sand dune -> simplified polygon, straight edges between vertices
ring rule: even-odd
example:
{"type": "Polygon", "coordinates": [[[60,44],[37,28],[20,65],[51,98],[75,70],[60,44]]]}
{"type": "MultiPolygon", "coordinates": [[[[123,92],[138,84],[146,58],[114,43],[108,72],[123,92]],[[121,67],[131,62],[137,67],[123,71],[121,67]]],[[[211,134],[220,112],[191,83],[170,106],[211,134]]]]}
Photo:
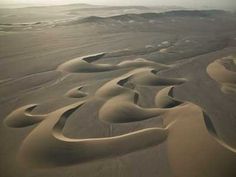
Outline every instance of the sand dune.
{"type": "Polygon", "coordinates": [[[105,98],[106,96],[105,95],[111,95],[108,97],[114,96],[120,93],[124,90],[127,91],[127,90],[130,91],[129,89],[122,87],[123,86],[128,83],[144,85],[152,86],[157,85],[155,86],[162,85],[168,85],[181,84],[185,82],[186,80],[187,79],[179,78],[164,78],[158,77],[155,73],[159,71],[153,68],[143,67],[145,68],[140,68],[132,70],[129,72],[123,75],[108,82],[98,89],[96,93],[98,95],[103,95],[105,98]],[[112,93],[113,91],[114,93],[114,94],[112,93]]]}
{"type": "Polygon", "coordinates": [[[166,139],[168,132],[168,127],[164,128],[151,128],[145,129],[130,133],[119,136],[103,138],[79,139],[71,139],[64,136],[63,135],[62,131],[65,124],[70,115],[78,109],[84,103],[77,103],[55,111],[48,115],[45,121],[35,128],[24,141],[20,149],[19,154],[19,158],[23,161],[30,166],[43,167],[47,167],[66,166],[108,157],[117,156],[149,147],[158,144],[162,142],[166,139]]]}
{"type": "Polygon", "coordinates": [[[111,123],[125,123],[144,120],[155,116],[158,116],[164,113],[164,112],[165,111],[154,108],[143,108],[137,105],[137,103],[139,95],[137,92],[132,90],[127,89],[122,91],[121,91],[119,95],[115,96],[114,96],[106,101],[106,102],[102,107],[99,112],[99,119],[111,123]],[[116,104],[119,103],[118,105],[116,104]]]}
{"type": "Polygon", "coordinates": [[[223,146],[228,149],[234,153],[236,153],[236,149],[233,147],[232,147],[223,141],[221,139],[218,135],[216,130],[209,116],[204,112],[203,111],[204,120],[209,133],[223,146]]]}
{"type": "MultiPolygon", "coordinates": [[[[122,94],[124,95],[117,96],[111,99],[110,99],[104,104],[99,112],[99,118],[104,121],[111,123],[125,123],[137,121],[141,121],[147,119],[158,116],[164,113],[166,111],[155,108],[143,108],[133,103],[134,100],[131,100],[130,95],[128,95],[122,94]],[[119,105],[117,105],[117,102],[119,102],[119,105]]],[[[134,98],[132,99],[135,99],[135,95],[133,96],[134,98]]]]}
{"type": "MultiPolygon", "coordinates": [[[[223,92],[228,93],[235,93],[236,91],[236,72],[226,68],[226,67],[223,62],[228,60],[233,62],[232,63],[236,62],[235,61],[235,58],[231,57],[225,57],[227,58],[220,59],[215,61],[208,66],[207,71],[211,78],[215,80],[216,81],[221,84],[221,88],[223,92]]],[[[235,65],[234,63],[233,65],[235,65]]]]}
{"type": "Polygon", "coordinates": [[[83,86],[79,86],[81,87],[77,87],[70,90],[66,93],[66,96],[73,98],[79,98],[86,97],[88,94],[80,90],[83,89],[83,86]]]}
{"type": "MultiPolygon", "coordinates": [[[[19,153],[19,159],[30,166],[39,167],[52,167],[72,165],[104,158],[119,156],[132,152],[147,148],[161,143],[166,142],[171,154],[171,159],[170,163],[174,165],[174,172],[179,173],[179,169],[176,169],[176,157],[181,160],[182,158],[177,155],[173,149],[176,145],[176,141],[171,138],[174,134],[181,132],[189,121],[189,126],[194,128],[199,126],[209,131],[203,131],[205,134],[202,139],[197,138],[199,148],[201,140],[210,143],[209,148],[213,145],[220,148],[214,152],[230,154],[226,149],[228,149],[235,154],[234,149],[220,140],[214,127],[209,118],[206,114],[199,114],[204,111],[194,104],[178,100],[173,97],[173,91],[176,85],[183,84],[189,80],[182,78],[164,78],[158,76],[159,69],[168,69],[176,66],[167,66],[142,59],[122,62],[117,65],[112,65],[94,64],[90,65],[90,62],[94,62],[106,54],[102,53],[72,60],[59,66],[58,70],[65,72],[96,72],[107,71],[116,68],[132,68],[129,72],[111,80],[100,87],[90,99],[82,102],[78,102],[58,109],[46,115],[34,115],[32,112],[38,105],[28,105],[20,108],[12,112],[5,120],[5,124],[10,127],[25,127],[36,123],[41,122],[25,139],[22,144],[19,153]],[[167,128],[155,127],[147,128],[117,136],[97,138],[79,138],[77,139],[69,138],[63,135],[63,130],[67,120],[84,105],[89,101],[94,101],[97,99],[103,100],[104,104],[99,108],[98,118],[102,121],[113,124],[116,123],[124,123],[137,122],[160,116],[164,117],[165,127],[167,128]],[[138,105],[138,102],[140,93],[135,89],[137,85],[154,86],[168,86],[161,90],[156,94],[155,101],[156,107],[150,108],[144,108],[138,105]],[[89,67],[84,67],[80,62],[86,62],[89,67]],[[192,118],[187,118],[189,113],[193,113],[192,118]],[[170,138],[167,136],[170,128],[170,138]],[[175,113],[178,116],[171,116],[175,113]],[[209,139],[214,139],[215,137],[216,141],[209,139]]],[[[225,77],[229,81],[233,80],[232,72],[227,70],[218,63],[212,63],[208,69],[210,74],[216,74],[212,77],[224,82],[225,77]],[[216,66],[222,69],[220,74],[213,72],[216,66]],[[220,78],[214,76],[222,76],[222,72],[227,74],[220,78]]],[[[67,92],[66,96],[73,98],[79,98],[87,96],[87,93],[81,91],[82,87],[77,87],[67,92]]],[[[185,168],[193,174],[202,174],[194,168],[195,162],[188,162],[189,165],[184,165],[180,168],[185,168]]],[[[192,131],[184,141],[192,141],[192,131]]],[[[178,151],[182,151],[181,146],[179,145],[178,151]]],[[[183,171],[180,171],[181,176],[183,171]]]]}
{"type": "Polygon", "coordinates": [[[235,153],[230,150],[217,141],[209,134],[205,124],[204,119],[202,115],[202,110],[198,106],[191,104],[187,104],[187,105],[179,107],[179,109],[175,109],[167,114],[165,120],[166,124],[175,120],[177,120],[173,127],[170,128],[170,132],[167,139],[168,153],[170,160],[170,164],[173,170],[173,173],[177,176],[219,176],[219,177],[223,175],[228,176],[234,176],[235,172],[234,167],[235,161],[236,163],[235,153]],[[177,137],[182,137],[181,140],[175,138],[177,137]]]}
{"type": "Polygon", "coordinates": [[[17,109],[10,114],[9,114],[5,120],[5,124],[10,127],[15,128],[25,127],[28,126],[41,122],[43,120],[44,120],[47,115],[36,115],[31,112],[39,105],[35,104],[30,104],[32,105],[27,105],[17,109]]]}
{"type": "Polygon", "coordinates": [[[137,73],[130,79],[131,81],[141,85],[158,86],[176,85],[182,84],[187,81],[183,78],[166,78],[158,77],[156,74],[158,71],[154,69],[150,68],[146,68],[146,69],[141,70],[137,73]]]}
{"type": "Polygon", "coordinates": [[[127,60],[122,62],[117,65],[118,66],[122,68],[127,68],[131,67],[135,68],[140,67],[153,67],[157,69],[158,68],[169,68],[172,66],[165,65],[160,63],[149,61],[145,59],[141,58],[137,58],[139,59],[131,60],[127,60]]]}
{"type": "Polygon", "coordinates": [[[97,64],[91,63],[102,58],[103,57],[112,57],[115,52],[110,52],[112,53],[101,53],[74,59],[68,61],[60,65],[57,69],[59,71],[67,72],[72,73],[83,73],[98,72],[102,72],[120,69],[129,68],[149,67],[154,67],[158,69],[164,69],[172,67],[170,66],[150,61],[140,58],[132,60],[123,61],[116,65],[102,64],[97,64]]]}
{"type": "MultiPolygon", "coordinates": [[[[165,110],[157,108],[143,108],[137,105],[138,99],[140,94],[132,88],[123,87],[131,82],[134,86],[138,84],[149,86],[157,85],[162,86],[166,85],[181,84],[185,82],[185,79],[178,79],[160,78],[156,76],[154,70],[151,68],[141,68],[139,69],[133,70],[125,75],[115,79],[109,82],[98,91],[99,96],[99,92],[108,93],[111,98],[107,100],[105,104],[104,104],[99,112],[99,118],[108,122],[113,123],[124,123],[136,121],[139,121],[158,116],[165,113],[165,110]],[[120,79],[124,77],[126,79],[120,79]]],[[[162,99],[164,98],[159,98],[162,99]]]]}
{"type": "Polygon", "coordinates": [[[113,8],[96,6],[86,9],[79,6],[61,7],[29,8],[30,16],[21,9],[0,11],[0,39],[4,42],[0,49],[0,88],[1,98],[0,114],[2,118],[0,144],[1,157],[0,162],[0,176],[7,177],[39,177],[43,176],[56,177],[72,176],[81,177],[106,177],[110,176],[122,177],[236,177],[236,153],[236,123],[235,119],[236,61],[234,56],[236,52],[235,14],[217,10],[195,11],[186,10],[161,13],[147,13],[150,9],[137,8],[133,9],[117,7],[113,8]]]}
{"type": "Polygon", "coordinates": [[[69,61],[65,63],[64,63],[58,67],[58,70],[61,71],[73,73],[84,72],[100,72],[107,71],[115,69],[113,66],[105,64],[94,64],[90,63],[92,62],[99,59],[106,54],[102,53],[101,54],[97,54],[80,58],[77,58],[69,61]]]}
{"type": "Polygon", "coordinates": [[[170,86],[171,87],[167,87],[158,92],[155,98],[155,103],[157,107],[162,108],[171,108],[179,105],[183,103],[183,102],[180,101],[173,98],[173,94],[172,94],[174,87],[170,86]]]}
{"type": "MultiPolygon", "coordinates": [[[[105,72],[111,70],[128,69],[126,73],[114,78],[100,86],[87,100],[66,105],[47,114],[37,115],[32,113],[35,108],[41,105],[29,105],[21,107],[9,114],[5,120],[7,126],[16,128],[29,126],[34,124],[39,123],[26,137],[22,143],[18,155],[18,159],[25,165],[36,168],[47,168],[76,165],[101,159],[105,159],[124,156],[124,155],[146,149],[153,146],[164,144],[167,148],[167,152],[171,169],[174,175],[183,177],[192,176],[204,176],[206,170],[208,176],[220,176],[225,175],[232,176],[236,161],[235,154],[236,150],[221,139],[209,116],[204,112],[202,108],[194,104],[174,97],[174,90],[177,85],[182,85],[188,82],[188,79],[182,78],[160,77],[160,72],[178,67],[180,65],[164,65],[156,63],[143,59],[137,59],[130,61],[121,62],[116,65],[94,64],[90,64],[106,55],[102,53],[67,61],[58,67],[58,71],[69,73],[96,73],[105,72]],[[97,118],[102,122],[113,125],[118,124],[125,124],[157,118],[163,121],[163,126],[154,126],[118,135],[105,137],[71,138],[64,135],[64,129],[67,122],[73,115],[77,113],[90,102],[95,102],[100,99],[102,103],[98,110],[97,118]],[[159,86],[164,87],[156,93],[154,100],[156,106],[146,108],[139,105],[140,92],[136,89],[138,86],[155,87],[159,86]],[[222,159],[225,163],[222,167],[222,159]],[[227,164],[227,168],[223,167],[227,164]]],[[[211,77],[221,83],[234,83],[234,72],[226,69],[218,60],[208,66],[207,70],[211,77]]],[[[80,98],[88,96],[88,94],[80,90],[84,87],[80,86],[66,92],[65,95],[70,98],[80,98]]]]}

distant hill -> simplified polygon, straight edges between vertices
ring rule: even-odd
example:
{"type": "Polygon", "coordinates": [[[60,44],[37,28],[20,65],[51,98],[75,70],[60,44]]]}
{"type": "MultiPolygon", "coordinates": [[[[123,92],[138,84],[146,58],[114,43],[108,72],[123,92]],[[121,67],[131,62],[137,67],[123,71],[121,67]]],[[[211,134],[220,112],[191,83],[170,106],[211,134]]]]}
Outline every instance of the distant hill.
{"type": "Polygon", "coordinates": [[[73,9],[73,11],[80,10],[86,11],[89,10],[101,10],[105,11],[116,10],[120,10],[133,9],[142,10],[146,10],[150,9],[149,7],[141,6],[92,6],[88,7],[85,7],[77,9],[73,9]]]}
{"type": "Polygon", "coordinates": [[[40,4],[39,5],[33,4],[0,4],[0,8],[8,8],[12,9],[23,8],[35,8],[39,9],[52,8],[67,8],[69,9],[74,8],[72,9],[76,8],[78,9],[83,8],[88,8],[97,7],[95,8],[101,7],[105,7],[103,6],[97,5],[93,5],[82,3],[77,3],[75,4],[56,5],[40,4]]]}
{"type": "Polygon", "coordinates": [[[77,20],[76,20],[71,23],[83,23],[98,22],[110,20],[128,21],[133,20],[138,21],[149,20],[153,20],[158,18],[167,17],[210,17],[216,15],[218,15],[227,14],[228,12],[221,10],[178,10],[176,11],[171,11],[160,13],[149,13],[133,14],[129,14],[119,15],[108,17],[104,17],[92,16],[77,20]]]}

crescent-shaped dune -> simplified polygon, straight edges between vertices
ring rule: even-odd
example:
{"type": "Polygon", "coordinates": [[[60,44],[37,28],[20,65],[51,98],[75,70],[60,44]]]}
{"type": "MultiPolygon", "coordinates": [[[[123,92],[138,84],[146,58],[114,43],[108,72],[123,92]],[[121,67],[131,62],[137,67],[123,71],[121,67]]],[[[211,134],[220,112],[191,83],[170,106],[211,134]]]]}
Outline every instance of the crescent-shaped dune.
{"type": "Polygon", "coordinates": [[[67,119],[69,118],[71,114],[84,104],[80,102],[63,108],[55,111],[50,114],[45,121],[44,121],[29,134],[23,142],[19,152],[19,159],[30,166],[43,167],[51,167],[64,166],[82,163],[98,159],[111,157],[118,156],[159,144],[163,142],[167,138],[168,132],[168,127],[164,128],[149,128],[126,134],[114,137],[100,138],[78,139],[72,139],[65,137],[62,132],[67,119]]]}
{"type": "Polygon", "coordinates": [[[112,98],[107,101],[102,107],[99,112],[99,119],[111,123],[125,123],[137,121],[141,121],[146,119],[158,116],[165,113],[165,110],[163,110],[156,108],[143,108],[134,103],[136,99],[137,101],[138,94],[134,92],[132,94],[128,93],[125,93],[121,95],[112,98]]]}
{"type": "Polygon", "coordinates": [[[107,53],[98,53],[100,54],[88,55],[90,56],[81,57],[73,59],[61,64],[57,69],[58,71],[72,73],[85,73],[102,72],[120,69],[129,68],[151,67],[155,67],[156,70],[160,70],[169,68],[173,67],[170,65],[166,65],[149,61],[145,59],[140,58],[132,60],[124,61],[116,65],[106,64],[95,64],[91,62],[93,62],[107,55],[105,54],[107,53]]]}
{"type": "MultiPolygon", "coordinates": [[[[225,59],[226,60],[236,60],[233,58],[222,58],[224,59],[219,59],[208,65],[207,69],[207,73],[208,73],[210,77],[216,81],[221,84],[221,90],[225,93],[236,93],[236,72],[234,71],[232,71],[226,68],[223,63],[225,59]]],[[[231,62],[234,63],[236,62],[231,62]]]]}
{"type": "MultiPolygon", "coordinates": [[[[104,84],[94,92],[93,97],[82,91],[82,86],[71,89],[65,95],[71,98],[80,98],[89,96],[89,99],[71,104],[44,115],[33,114],[33,110],[38,106],[34,104],[25,106],[18,109],[9,114],[5,120],[5,124],[10,127],[24,127],[39,123],[24,140],[19,150],[18,157],[21,162],[27,166],[39,168],[48,168],[75,165],[101,159],[114,157],[145,149],[163,143],[166,147],[170,166],[174,175],[186,177],[190,174],[193,176],[204,176],[206,170],[208,176],[214,176],[219,177],[227,175],[232,177],[232,172],[236,163],[236,159],[235,155],[236,151],[233,147],[223,141],[217,133],[217,130],[213,124],[210,117],[198,106],[192,103],[176,99],[173,94],[175,86],[183,84],[189,80],[182,78],[166,78],[158,76],[159,71],[163,69],[169,69],[175,66],[168,66],[142,59],[131,60],[122,62],[116,65],[98,64],[91,63],[105,56],[105,54],[101,53],[68,61],[58,67],[58,70],[63,72],[74,73],[86,72],[90,73],[107,71],[117,69],[131,68],[126,73],[112,79],[104,84]],[[146,128],[115,136],[94,138],[72,138],[66,137],[63,133],[67,120],[89,101],[92,102],[97,99],[102,100],[102,104],[98,110],[98,119],[107,124],[115,125],[116,124],[140,122],[148,119],[160,117],[163,122],[163,126],[146,128]],[[137,85],[149,87],[168,86],[161,89],[154,97],[155,107],[142,108],[138,103],[140,94],[136,89],[137,85]],[[222,167],[222,159],[227,167],[222,167]]],[[[233,91],[235,84],[235,72],[227,69],[220,61],[216,61],[208,66],[207,70],[210,76],[218,82],[222,84],[222,89],[233,91]]]]}
{"type": "MultiPolygon", "coordinates": [[[[143,108],[137,105],[137,102],[139,95],[137,92],[132,89],[123,86],[129,82],[135,84],[156,85],[172,85],[173,83],[178,84],[184,83],[185,79],[178,79],[180,78],[173,79],[159,78],[152,72],[156,70],[149,68],[141,68],[139,69],[133,70],[130,72],[105,84],[103,87],[98,90],[97,95],[102,96],[108,98],[108,99],[105,103],[101,108],[99,112],[99,119],[111,123],[125,123],[144,120],[164,114],[166,110],[164,110],[157,108],[143,108]]],[[[173,103],[173,101],[177,107],[178,100],[174,102],[172,98],[169,97],[169,104],[173,103]]],[[[159,96],[160,101],[161,100],[167,99],[159,96]]],[[[168,95],[170,91],[172,90],[168,90],[168,95]]]]}
{"type": "Polygon", "coordinates": [[[96,64],[90,63],[101,58],[106,54],[104,53],[98,53],[100,54],[96,54],[84,57],[76,58],[68,61],[64,63],[59,66],[58,66],[57,70],[64,72],[73,73],[83,73],[98,72],[102,72],[116,69],[116,67],[112,65],[106,64],[96,64]]]}
{"type": "Polygon", "coordinates": [[[97,91],[95,95],[102,97],[110,97],[118,95],[124,92],[130,91],[130,89],[125,87],[123,87],[125,83],[129,82],[130,83],[142,85],[153,86],[162,86],[177,85],[182,84],[186,82],[186,78],[162,78],[157,76],[156,73],[159,72],[152,68],[144,67],[145,68],[141,68],[135,69],[125,74],[106,83],[100,88],[97,91]]]}
{"type": "Polygon", "coordinates": [[[155,103],[158,108],[171,108],[179,105],[183,103],[183,102],[180,101],[173,98],[173,88],[175,87],[171,86],[169,87],[167,87],[163,89],[158,92],[155,98],[155,103]]]}
{"type": "MultiPolygon", "coordinates": [[[[0,112],[2,125],[0,125],[0,177],[163,177],[236,177],[236,19],[236,13],[229,12],[233,7],[226,1],[217,5],[226,10],[186,10],[186,8],[175,6],[142,6],[148,1],[139,1],[140,5],[115,6],[81,4],[51,5],[21,8],[19,6],[29,6],[22,4],[0,8],[0,112]]],[[[108,2],[119,4],[119,0],[108,2]]],[[[214,0],[207,0],[203,3],[208,3],[214,0]]],[[[189,5],[183,1],[183,5],[189,5]]]]}
{"type": "Polygon", "coordinates": [[[82,98],[87,96],[88,94],[80,90],[84,87],[82,86],[79,87],[77,87],[72,89],[68,91],[65,95],[72,98],[82,98]]]}
{"type": "Polygon", "coordinates": [[[33,114],[32,111],[39,105],[35,104],[31,104],[19,108],[14,111],[7,116],[4,122],[5,122],[6,125],[13,128],[17,128],[29,126],[40,122],[45,119],[45,117],[48,115],[41,115],[33,114]]]}

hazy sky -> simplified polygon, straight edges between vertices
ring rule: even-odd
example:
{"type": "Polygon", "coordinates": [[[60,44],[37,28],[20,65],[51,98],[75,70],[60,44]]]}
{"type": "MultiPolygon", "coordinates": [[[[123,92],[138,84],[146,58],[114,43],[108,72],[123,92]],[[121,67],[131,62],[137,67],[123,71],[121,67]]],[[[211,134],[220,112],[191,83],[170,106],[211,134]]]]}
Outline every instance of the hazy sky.
{"type": "Polygon", "coordinates": [[[80,3],[101,4],[112,5],[147,5],[145,6],[152,5],[173,5],[189,7],[194,7],[198,8],[202,7],[217,8],[231,8],[236,9],[236,0],[0,0],[0,3],[4,3],[8,4],[12,3],[17,4],[15,3],[20,3],[41,4],[59,4],[80,3]]]}

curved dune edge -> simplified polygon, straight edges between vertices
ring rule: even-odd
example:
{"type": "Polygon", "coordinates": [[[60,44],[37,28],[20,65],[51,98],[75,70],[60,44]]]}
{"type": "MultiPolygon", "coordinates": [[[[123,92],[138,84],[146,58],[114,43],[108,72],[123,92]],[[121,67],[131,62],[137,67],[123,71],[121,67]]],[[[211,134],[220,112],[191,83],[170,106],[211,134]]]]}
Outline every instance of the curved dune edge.
{"type": "Polygon", "coordinates": [[[134,103],[136,98],[137,100],[138,94],[134,92],[133,96],[132,96],[128,94],[124,94],[117,96],[114,97],[108,100],[102,107],[99,112],[99,119],[106,122],[113,123],[125,123],[137,121],[140,121],[154,117],[159,116],[165,113],[166,110],[164,110],[157,108],[143,108],[134,103]],[[116,104],[119,103],[118,105],[116,104]]]}
{"type": "MultiPolygon", "coordinates": [[[[173,96],[173,92],[174,86],[169,86],[171,87],[167,87],[158,92],[157,96],[155,97],[157,98],[156,101],[161,100],[161,103],[165,103],[162,106],[164,105],[165,106],[170,104],[176,106],[182,105],[184,106],[189,105],[196,106],[201,114],[202,114],[201,116],[204,121],[204,124],[207,130],[212,137],[221,145],[230,151],[231,151],[234,153],[236,153],[236,149],[233,147],[229,145],[222,140],[221,139],[217,134],[217,132],[210,118],[206,112],[200,107],[189,102],[185,102],[183,105],[184,102],[176,99],[173,96]],[[176,103],[177,101],[177,105],[176,103]]],[[[174,110],[173,108],[172,110],[174,110]]]]}
{"type": "Polygon", "coordinates": [[[169,130],[168,137],[165,142],[167,146],[167,151],[170,167],[174,176],[180,176],[184,177],[193,176],[212,176],[216,177],[227,176],[234,177],[236,158],[236,154],[224,145],[215,139],[209,131],[212,131],[205,123],[201,108],[191,103],[188,103],[178,109],[174,109],[166,114],[164,121],[165,124],[175,121],[175,124],[169,130]]]}
{"type": "Polygon", "coordinates": [[[208,65],[207,70],[207,72],[211,78],[218,82],[220,85],[221,83],[221,90],[225,93],[236,93],[236,72],[230,70],[225,67],[222,63],[223,60],[233,60],[233,63],[235,63],[235,59],[231,58],[224,59],[223,57],[223,59],[219,59],[208,65]]]}
{"type": "Polygon", "coordinates": [[[179,85],[184,83],[188,80],[184,78],[167,78],[159,77],[159,76],[155,74],[158,73],[158,70],[151,68],[140,68],[142,69],[133,70],[136,72],[132,74],[132,79],[131,77],[130,81],[140,85],[153,86],[162,86],[179,85]]]}
{"type": "MultiPolygon", "coordinates": [[[[77,164],[100,159],[123,155],[132,152],[147,148],[161,143],[167,140],[168,142],[168,132],[176,135],[178,128],[175,132],[176,124],[182,126],[183,120],[189,120],[188,114],[196,114],[191,110],[193,109],[198,112],[202,112],[200,108],[190,103],[166,114],[165,120],[166,128],[149,128],[133,132],[118,136],[103,138],[75,139],[68,138],[63,135],[63,129],[68,118],[85,103],[83,102],[79,102],[60,109],[53,112],[28,135],[22,144],[19,153],[19,159],[29,166],[40,168],[45,168],[61,166],[65,166],[77,164]],[[189,112],[183,118],[181,114],[175,114],[182,111],[189,112]],[[172,115],[170,117],[169,113],[180,116],[177,117],[172,115]]],[[[221,144],[216,143],[216,141],[210,141],[211,137],[208,133],[204,135],[208,137],[207,143],[209,141],[214,144],[214,149],[216,145],[221,151],[225,151],[221,144]]],[[[203,119],[198,115],[195,119],[203,121],[201,125],[204,130],[205,126],[203,119]]],[[[183,125],[181,132],[185,129],[183,125]]],[[[199,144],[202,141],[200,137],[199,144]]],[[[194,140],[194,133],[192,136],[194,140]]],[[[230,151],[226,151],[227,154],[230,151]]],[[[232,157],[231,153],[230,157],[232,157]]]]}
{"type": "Polygon", "coordinates": [[[153,68],[146,67],[142,68],[141,68],[135,69],[125,74],[106,83],[96,91],[95,95],[97,96],[104,97],[112,97],[120,94],[124,92],[133,92],[132,89],[125,87],[126,82],[127,83],[132,83],[133,85],[137,85],[156,86],[162,86],[179,85],[185,83],[187,80],[184,78],[164,78],[160,77],[155,74],[159,71],[153,68]]]}
{"type": "Polygon", "coordinates": [[[182,104],[184,102],[175,99],[173,98],[173,94],[172,94],[174,87],[172,86],[168,87],[167,87],[163,89],[158,92],[155,98],[155,103],[158,108],[170,108],[178,106],[182,104]]]}
{"type": "MultiPolygon", "coordinates": [[[[98,98],[103,100],[104,104],[100,107],[98,118],[103,121],[110,123],[128,123],[136,121],[142,121],[154,117],[161,116],[164,122],[164,127],[152,127],[132,132],[117,136],[97,138],[77,139],[68,138],[63,135],[63,129],[67,121],[71,115],[76,113],[88,101],[78,102],[64,107],[45,115],[36,115],[36,119],[31,113],[36,105],[29,105],[18,109],[12,112],[5,120],[6,124],[11,127],[24,127],[41,121],[24,140],[20,148],[18,156],[19,160],[24,164],[32,167],[41,168],[48,168],[75,165],[95,160],[123,155],[164,143],[166,144],[169,161],[174,175],[183,177],[196,176],[205,176],[204,172],[209,169],[209,176],[221,177],[222,176],[230,176],[228,171],[223,169],[233,170],[236,163],[235,153],[235,149],[221,141],[210,119],[205,116],[201,108],[191,103],[178,100],[173,97],[173,88],[188,81],[184,78],[160,78],[157,73],[162,68],[169,68],[157,65],[153,67],[151,62],[141,59],[131,61],[122,62],[115,67],[135,67],[131,71],[106,83],[96,91],[90,101],[94,101],[98,98]],[[156,107],[152,108],[143,108],[138,105],[139,94],[135,89],[135,85],[154,86],[168,86],[158,92],[155,98],[156,107]],[[222,158],[227,167],[222,169],[222,158]]],[[[84,62],[88,65],[88,72],[98,72],[102,71],[101,67],[96,64],[90,65],[93,61],[100,59],[105,54],[99,54],[78,60],[84,62]],[[92,70],[97,66],[97,70],[92,70]]],[[[77,61],[69,61],[58,67],[63,72],[83,72],[79,69],[82,65],[78,65],[77,61]]],[[[81,87],[70,90],[65,94],[68,96],[75,96],[86,93],[82,92],[81,87]]],[[[102,65],[108,68],[115,66],[102,65]]]]}
{"type": "Polygon", "coordinates": [[[79,86],[81,87],[77,87],[70,90],[64,95],[71,98],[82,98],[88,96],[88,94],[80,90],[83,89],[83,86],[79,86]]]}
{"type": "MultiPolygon", "coordinates": [[[[38,167],[47,167],[66,166],[103,158],[121,155],[153,146],[161,143],[166,139],[168,132],[168,127],[173,124],[171,123],[165,128],[153,127],[155,128],[149,128],[114,137],[82,139],[71,139],[63,136],[63,128],[68,118],[87,101],[84,101],[67,106],[50,113],[41,124],[34,129],[26,138],[22,144],[19,153],[19,157],[26,165],[38,167]],[[117,147],[123,147],[120,149],[117,147]]],[[[155,75],[156,71],[151,68],[141,68],[132,71],[120,77],[114,79],[110,81],[102,87],[95,93],[95,97],[103,98],[107,99],[107,101],[100,110],[100,115],[102,120],[106,120],[106,116],[110,113],[107,111],[103,112],[103,110],[111,110],[112,119],[108,122],[118,123],[122,122],[141,121],[164,113],[168,110],[164,110],[157,108],[142,108],[137,105],[138,97],[138,92],[130,88],[124,86],[130,81],[135,82],[140,77],[145,75],[141,81],[149,80],[153,75],[157,81],[159,78],[155,75]],[[107,105],[113,106],[113,109],[106,109],[107,105]],[[118,100],[120,102],[119,107],[115,106],[118,100]]],[[[143,83],[139,81],[138,84],[143,83]]],[[[148,82],[144,84],[150,84],[148,82]]]]}
{"type": "Polygon", "coordinates": [[[51,167],[64,166],[82,163],[98,159],[111,157],[118,156],[142,149],[162,143],[167,137],[168,133],[168,126],[165,128],[151,128],[145,129],[130,133],[118,136],[112,137],[102,138],[80,139],[71,139],[63,136],[63,128],[67,120],[72,113],[85,103],[77,103],[64,108],[60,109],[50,114],[45,121],[44,121],[29,134],[23,142],[19,152],[19,158],[26,164],[30,166],[37,167],[51,167]]]}
{"type": "Polygon", "coordinates": [[[177,78],[173,79],[165,78],[160,78],[155,75],[154,69],[150,68],[141,68],[132,71],[120,77],[114,79],[107,83],[96,92],[96,95],[99,96],[106,97],[107,101],[104,104],[99,111],[99,119],[106,122],[113,123],[125,123],[137,121],[141,121],[150,118],[159,116],[165,113],[167,110],[156,108],[143,108],[137,105],[137,102],[139,97],[139,93],[132,89],[125,87],[125,84],[130,83],[134,85],[139,84],[150,86],[160,85],[164,85],[181,84],[185,82],[185,79],[181,79],[177,78]]]}
{"type": "Polygon", "coordinates": [[[71,73],[84,73],[97,72],[101,72],[108,71],[116,69],[116,68],[111,65],[105,64],[93,64],[92,62],[97,60],[101,58],[106,54],[104,53],[98,53],[100,54],[96,54],[83,57],[73,59],[66,62],[60,65],[57,69],[59,71],[71,73]]]}
{"type": "Polygon", "coordinates": [[[232,147],[220,139],[218,135],[217,136],[217,131],[216,131],[212,122],[209,116],[204,112],[203,113],[204,121],[209,133],[215,138],[217,142],[226,148],[234,153],[236,153],[236,149],[233,147],[232,147]]]}
{"type": "Polygon", "coordinates": [[[30,104],[17,109],[8,115],[4,121],[5,125],[9,126],[7,127],[18,128],[30,126],[34,124],[38,123],[44,120],[47,115],[35,115],[31,113],[38,105],[36,104],[30,104]]]}
{"type": "Polygon", "coordinates": [[[161,64],[144,59],[140,58],[137,58],[137,59],[120,62],[120,63],[116,65],[106,64],[95,64],[91,62],[93,62],[100,59],[106,55],[106,53],[97,53],[99,54],[95,54],[87,56],[77,58],[73,59],[61,64],[57,69],[58,71],[70,73],[85,73],[102,72],[120,69],[129,68],[149,67],[154,67],[157,69],[163,69],[173,67],[167,65],[161,64]]]}

